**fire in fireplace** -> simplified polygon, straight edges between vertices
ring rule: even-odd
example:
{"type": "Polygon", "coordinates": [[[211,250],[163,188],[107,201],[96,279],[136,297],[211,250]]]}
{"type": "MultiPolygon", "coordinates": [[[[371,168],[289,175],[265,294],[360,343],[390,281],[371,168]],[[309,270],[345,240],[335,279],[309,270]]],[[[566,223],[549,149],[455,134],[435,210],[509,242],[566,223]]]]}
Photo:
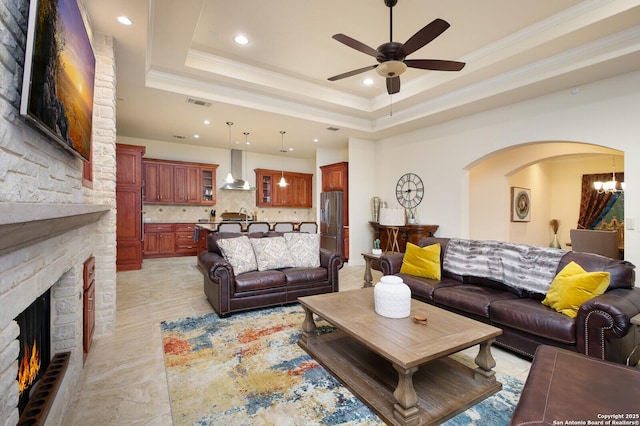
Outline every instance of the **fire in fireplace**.
{"type": "Polygon", "coordinates": [[[19,412],[22,413],[29,400],[31,391],[41,378],[50,362],[50,289],[39,297],[15,319],[20,329],[19,340],[20,346],[18,379],[19,391],[19,412]]]}

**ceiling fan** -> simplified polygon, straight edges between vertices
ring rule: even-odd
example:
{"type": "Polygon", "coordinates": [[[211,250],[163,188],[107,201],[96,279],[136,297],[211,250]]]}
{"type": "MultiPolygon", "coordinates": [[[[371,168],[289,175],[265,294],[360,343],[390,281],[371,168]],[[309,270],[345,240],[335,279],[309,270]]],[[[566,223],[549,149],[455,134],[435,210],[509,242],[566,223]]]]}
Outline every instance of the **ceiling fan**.
{"type": "Polygon", "coordinates": [[[328,78],[330,82],[350,77],[375,68],[377,73],[386,78],[387,91],[390,95],[400,92],[400,76],[408,67],[428,70],[447,71],[459,71],[465,66],[464,62],[430,59],[406,59],[407,56],[421,48],[442,34],[451,25],[445,21],[438,18],[425,26],[408,39],[405,43],[393,42],[393,7],[397,4],[397,0],[384,0],[385,5],[390,9],[390,41],[382,44],[375,50],[367,45],[341,33],[331,36],[336,40],[356,50],[374,57],[380,63],[347,72],[328,78]]]}

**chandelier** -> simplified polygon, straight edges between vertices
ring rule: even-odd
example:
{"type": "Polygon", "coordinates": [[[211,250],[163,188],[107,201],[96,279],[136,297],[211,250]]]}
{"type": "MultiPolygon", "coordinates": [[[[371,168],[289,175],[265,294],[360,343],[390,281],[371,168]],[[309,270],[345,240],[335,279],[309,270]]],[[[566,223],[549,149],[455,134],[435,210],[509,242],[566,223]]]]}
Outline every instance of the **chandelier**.
{"type": "Polygon", "coordinates": [[[613,163],[612,180],[604,182],[598,181],[593,183],[594,188],[599,194],[606,193],[624,192],[625,187],[625,183],[623,182],[618,183],[616,179],[615,172],[615,158],[613,159],[613,163]]]}

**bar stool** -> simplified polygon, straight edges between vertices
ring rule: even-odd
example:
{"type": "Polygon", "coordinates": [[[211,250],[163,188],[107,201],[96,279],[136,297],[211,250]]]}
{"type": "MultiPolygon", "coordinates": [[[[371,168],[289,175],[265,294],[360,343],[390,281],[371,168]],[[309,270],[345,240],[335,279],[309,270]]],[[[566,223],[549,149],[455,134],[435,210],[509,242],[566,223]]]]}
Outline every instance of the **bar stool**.
{"type": "Polygon", "coordinates": [[[242,230],[242,224],[239,222],[222,222],[224,223],[219,223],[217,228],[217,232],[241,232],[242,230]]]}
{"type": "Polygon", "coordinates": [[[270,227],[269,223],[265,222],[251,222],[248,224],[247,231],[248,233],[257,232],[268,232],[270,231],[270,227]]]}
{"type": "Polygon", "coordinates": [[[317,228],[318,226],[316,222],[301,222],[298,228],[299,232],[313,233],[317,233],[317,228]]]}
{"type": "Polygon", "coordinates": [[[281,232],[290,232],[294,230],[294,227],[292,222],[279,222],[274,225],[274,231],[281,232]]]}

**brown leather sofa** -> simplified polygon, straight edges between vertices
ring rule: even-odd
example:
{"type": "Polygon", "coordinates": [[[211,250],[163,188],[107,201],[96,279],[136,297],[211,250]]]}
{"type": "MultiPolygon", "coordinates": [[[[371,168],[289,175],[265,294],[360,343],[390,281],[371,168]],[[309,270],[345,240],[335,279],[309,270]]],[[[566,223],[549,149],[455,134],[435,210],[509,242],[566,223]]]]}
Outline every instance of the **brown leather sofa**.
{"type": "Polygon", "coordinates": [[[230,263],[223,257],[217,241],[222,238],[234,238],[245,234],[250,238],[266,238],[283,235],[283,233],[270,231],[272,232],[242,233],[214,232],[208,236],[208,250],[201,253],[198,257],[198,264],[204,276],[204,291],[211,305],[220,316],[226,316],[230,313],[263,307],[286,304],[296,302],[299,297],[339,291],[338,274],[344,262],[339,254],[320,248],[320,268],[287,268],[271,270],[246,272],[236,276],[230,263]]]}
{"type": "MultiPolygon", "coordinates": [[[[379,262],[384,275],[396,274],[400,276],[411,289],[413,298],[501,328],[504,332],[496,339],[496,344],[531,358],[539,345],[550,345],[618,363],[626,363],[635,346],[640,342],[640,332],[629,320],[640,312],[640,290],[634,287],[635,276],[634,265],[625,261],[611,259],[587,253],[567,252],[560,260],[556,273],[571,261],[575,261],[587,271],[608,271],[611,275],[611,282],[605,293],[586,302],[582,305],[576,318],[571,318],[540,303],[545,295],[527,292],[520,292],[499,282],[479,277],[454,275],[441,268],[442,277],[439,281],[399,273],[404,254],[400,253],[382,255],[379,262]]],[[[443,261],[449,238],[426,237],[420,240],[419,246],[423,247],[437,243],[441,244],[440,265],[443,261]]],[[[637,363],[639,350],[631,358],[631,364],[637,363]]]]}
{"type": "Polygon", "coordinates": [[[637,424],[640,419],[638,412],[638,402],[636,393],[630,390],[640,388],[640,369],[608,362],[565,350],[543,345],[537,349],[529,374],[514,412],[510,424],[514,426],[550,425],[559,424],[590,424],[594,425],[629,424],[637,424]]]}

